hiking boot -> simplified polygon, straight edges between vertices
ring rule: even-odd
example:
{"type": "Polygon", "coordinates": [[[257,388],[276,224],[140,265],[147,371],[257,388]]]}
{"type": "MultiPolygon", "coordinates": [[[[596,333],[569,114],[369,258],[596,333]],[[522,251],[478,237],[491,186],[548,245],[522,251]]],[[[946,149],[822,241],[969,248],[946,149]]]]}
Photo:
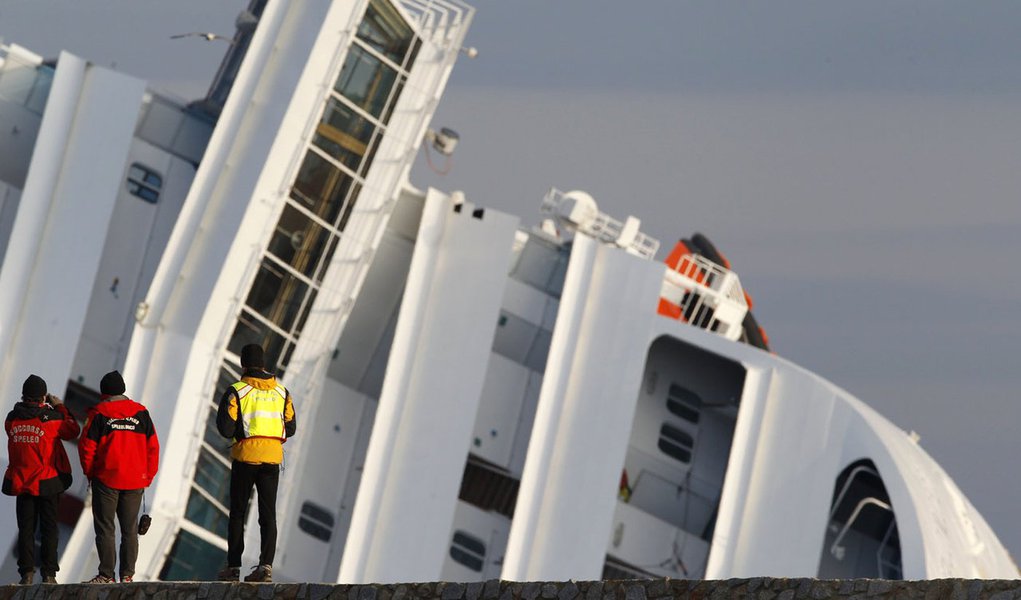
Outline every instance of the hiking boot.
{"type": "Polygon", "coordinates": [[[217,580],[222,581],[238,582],[240,578],[240,567],[225,567],[217,573],[217,580]]]}
{"type": "Polygon", "coordinates": [[[244,582],[272,582],[272,565],[259,565],[253,569],[252,573],[244,578],[244,582]]]}
{"type": "Polygon", "coordinates": [[[133,582],[133,576],[131,575],[121,575],[120,580],[121,583],[129,583],[133,582]]]}
{"type": "Polygon", "coordinates": [[[108,577],[101,574],[98,574],[93,578],[82,583],[93,584],[111,584],[116,582],[112,577],[108,577]]]}
{"type": "Polygon", "coordinates": [[[18,585],[32,585],[34,576],[34,571],[22,574],[18,585]]]}
{"type": "Polygon", "coordinates": [[[42,584],[57,584],[56,580],[55,575],[44,575],[42,579],[42,584]]]}

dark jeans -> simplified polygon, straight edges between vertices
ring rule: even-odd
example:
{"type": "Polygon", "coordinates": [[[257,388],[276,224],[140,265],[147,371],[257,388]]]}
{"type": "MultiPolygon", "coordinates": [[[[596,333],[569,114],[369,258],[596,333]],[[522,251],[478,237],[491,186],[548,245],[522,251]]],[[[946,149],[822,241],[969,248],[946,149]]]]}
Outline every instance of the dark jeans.
{"type": "Polygon", "coordinates": [[[138,536],[137,529],[143,490],[116,490],[101,483],[97,478],[92,483],[92,508],[96,538],[96,544],[100,560],[99,574],[113,579],[117,550],[115,535],[115,517],[120,526],[121,533],[120,556],[120,576],[134,576],[138,551],[138,536]]]}
{"type": "Polygon", "coordinates": [[[272,565],[274,558],[277,533],[275,510],[280,468],[278,464],[253,464],[234,460],[232,464],[230,486],[230,511],[228,527],[228,544],[227,567],[240,567],[244,546],[244,528],[253,485],[257,492],[261,543],[259,565],[272,565]]]}
{"type": "Polygon", "coordinates": [[[16,497],[16,517],[19,530],[18,537],[18,570],[21,575],[35,571],[35,541],[37,525],[41,531],[41,544],[40,571],[43,576],[54,576],[59,569],[57,559],[57,550],[58,534],[56,518],[57,507],[60,493],[46,496],[20,495],[16,497]]]}

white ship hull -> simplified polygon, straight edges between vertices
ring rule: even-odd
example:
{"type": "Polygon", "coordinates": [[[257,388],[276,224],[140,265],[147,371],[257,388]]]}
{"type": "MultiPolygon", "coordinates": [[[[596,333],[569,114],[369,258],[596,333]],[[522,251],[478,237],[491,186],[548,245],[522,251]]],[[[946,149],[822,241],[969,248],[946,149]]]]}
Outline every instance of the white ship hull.
{"type": "MultiPolygon", "coordinates": [[[[154,525],[141,543],[137,579],[209,579],[225,561],[228,449],[209,424],[219,392],[238,374],[238,347],[247,342],[263,343],[295,399],[299,434],[288,443],[278,502],[279,539],[274,575],[278,581],[362,582],[598,579],[605,576],[736,577],[759,576],[927,578],[956,577],[1014,578],[1018,570],[983,519],[912,437],[827,380],[738,339],[746,308],[735,273],[699,261],[690,271],[649,260],[656,248],[632,217],[620,224],[574,196],[552,194],[545,208],[558,227],[520,228],[518,218],[480,207],[486,199],[411,187],[406,177],[462,44],[473,10],[457,2],[252,2],[260,24],[235,40],[245,57],[206,101],[226,97],[197,169],[175,193],[166,176],[157,213],[140,215],[159,236],[117,241],[139,190],[130,187],[132,165],[180,158],[182,151],[142,126],[156,111],[126,93],[138,84],[104,74],[109,102],[134,103],[80,124],[123,130],[117,145],[102,155],[122,166],[98,171],[94,184],[108,211],[84,210],[53,192],[45,209],[24,200],[42,191],[46,173],[70,177],[77,172],[53,153],[60,119],[84,106],[57,86],[74,74],[74,57],[60,59],[34,147],[22,182],[9,175],[2,191],[17,209],[0,276],[0,297],[0,338],[9,348],[0,382],[10,397],[25,371],[92,389],[105,370],[121,368],[130,394],[150,407],[162,443],[161,470],[148,495],[154,525]],[[39,213],[68,226],[88,215],[104,236],[80,252],[39,252],[39,235],[56,235],[39,213]],[[699,326],[682,305],[677,319],[659,313],[660,302],[688,302],[695,289],[717,319],[699,326]],[[55,313],[69,316],[48,331],[50,339],[77,340],[77,354],[42,351],[31,335],[55,313]],[[45,282],[73,276],[93,294],[47,304],[45,282]],[[110,278],[130,284],[129,302],[110,292],[110,278]]],[[[97,569],[92,522],[86,506],[62,552],[61,581],[87,579],[97,569]]],[[[247,529],[245,565],[255,564],[259,531],[252,513],[247,529]]],[[[0,537],[13,541],[10,523],[0,537]]]]}

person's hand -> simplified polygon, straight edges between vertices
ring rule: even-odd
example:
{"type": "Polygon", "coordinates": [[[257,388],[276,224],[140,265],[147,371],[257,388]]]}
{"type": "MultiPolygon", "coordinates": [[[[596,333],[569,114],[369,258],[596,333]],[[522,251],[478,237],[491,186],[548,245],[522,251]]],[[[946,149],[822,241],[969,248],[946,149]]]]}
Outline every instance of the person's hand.
{"type": "Polygon", "coordinates": [[[55,407],[60,406],[62,403],[60,399],[56,396],[51,394],[47,394],[46,399],[48,403],[55,407]]]}

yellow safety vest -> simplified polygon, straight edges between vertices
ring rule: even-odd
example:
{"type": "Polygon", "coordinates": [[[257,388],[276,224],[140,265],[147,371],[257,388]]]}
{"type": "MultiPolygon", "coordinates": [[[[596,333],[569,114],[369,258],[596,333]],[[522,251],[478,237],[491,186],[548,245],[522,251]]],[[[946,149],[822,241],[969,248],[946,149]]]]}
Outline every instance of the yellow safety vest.
{"type": "Polygon", "coordinates": [[[238,382],[231,385],[239,397],[239,419],[245,438],[260,437],[265,437],[283,440],[286,438],[284,429],[285,413],[286,390],[281,384],[270,390],[262,390],[254,387],[244,382],[238,382]]]}

